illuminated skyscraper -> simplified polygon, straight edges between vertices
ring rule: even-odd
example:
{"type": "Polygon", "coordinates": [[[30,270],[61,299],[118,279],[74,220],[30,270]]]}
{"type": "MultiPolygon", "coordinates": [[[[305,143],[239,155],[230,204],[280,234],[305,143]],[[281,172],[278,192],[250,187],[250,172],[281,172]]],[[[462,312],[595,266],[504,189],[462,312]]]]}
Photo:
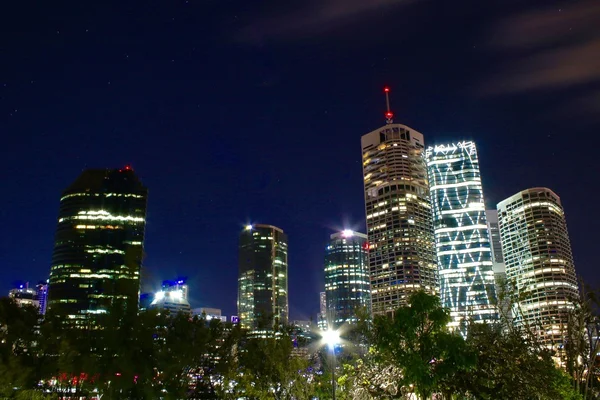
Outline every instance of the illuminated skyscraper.
{"type": "Polygon", "coordinates": [[[254,224],[246,227],[240,235],[239,254],[238,301],[238,313],[242,327],[254,331],[262,331],[270,329],[273,325],[287,323],[288,317],[288,256],[287,235],[279,228],[270,225],[254,224]]]}
{"type": "Polygon", "coordinates": [[[495,285],[492,261],[492,250],[487,226],[483,193],[476,147],[472,141],[447,144],[428,148],[426,154],[433,212],[433,221],[440,282],[440,296],[443,306],[450,310],[452,320],[449,327],[459,330],[464,336],[470,318],[476,322],[492,322],[497,320],[495,285]]]}
{"type": "Polygon", "coordinates": [[[391,111],[386,114],[388,124],[363,136],[361,140],[366,214],[369,248],[369,271],[371,284],[372,310],[373,314],[382,314],[393,313],[398,307],[406,304],[410,294],[420,288],[434,294],[437,289],[437,271],[427,171],[424,155],[423,135],[404,125],[391,123],[391,111]]]}
{"type": "Polygon", "coordinates": [[[544,343],[549,346],[562,344],[568,319],[568,313],[573,307],[573,300],[578,298],[578,286],[564,212],[560,198],[548,188],[532,188],[520,192],[500,202],[497,207],[498,211],[502,248],[508,281],[515,286],[519,300],[513,309],[513,316],[516,323],[534,329],[544,343]]]}
{"type": "Polygon", "coordinates": [[[49,309],[65,317],[66,322],[74,326],[95,325],[98,318],[90,318],[110,311],[111,307],[124,307],[130,312],[137,312],[140,286],[140,270],[142,261],[147,198],[147,191],[130,167],[122,169],[106,170],[86,170],[64,191],[60,201],[60,208],[49,282],[48,299],[49,309]]]}
{"type": "Polygon", "coordinates": [[[369,274],[367,265],[368,251],[367,235],[348,230],[330,235],[330,241],[326,248],[325,263],[325,278],[326,300],[327,320],[331,324],[330,328],[336,329],[345,322],[357,322],[357,312],[363,308],[370,313],[371,303],[369,274]]]}

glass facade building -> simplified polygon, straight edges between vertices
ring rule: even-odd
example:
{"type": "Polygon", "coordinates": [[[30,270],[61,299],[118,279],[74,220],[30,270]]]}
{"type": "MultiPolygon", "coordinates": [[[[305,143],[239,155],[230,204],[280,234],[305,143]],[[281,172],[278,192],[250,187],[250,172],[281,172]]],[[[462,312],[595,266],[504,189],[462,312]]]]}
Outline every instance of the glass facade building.
{"type": "Polygon", "coordinates": [[[287,236],[281,229],[270,225],[256,224],[247,226],[240,235],[239,252],[238,301],[238,315],[243,328],[257,332],[271,329],[274,324],[286,324],[288,319],[288,245],[287,236]]]}
{"type": "Polygon", "coordinates": [[[331,235],[329,243],[326,248],[325,263],[326,314],[332,328],[337,329],[340,325],[357,321],[357,312],[363,308],[370,314],[371,308],[370,283],[368,269],[368,248],[367,235],[346,230],[331,235]]]}
{"type": "Polygon", "coordinates": [[[573,301],[578,298],[579,292],[564,211],[559,197],[548,188],[531,188],[518,193],[497,204],[502,248],[508,281],[515,286],[518,301],[513,308],[513,317],[516,324],[532,327],[546,346],[560,346],[563,341],[568,320],[568,313],[573,307],[573,301]]]}
{"type": "Polygon", "coordinates": [[[76,326],[98,328],[98,316],[108,312],[113,307],[123,307],[129,312],[137,312],[140,287],[140,271],[142,262],[147,200],[147,190],[133,171],[127,167],[123,169],[86,170],[64,191],[60,201],[60,208],[48,288],[48,309],[64,317],[66,323],[76,326]]]}
{"type": "Polygon", "coordinates": [[[469,141],[429,147],[426,153],[433,211],[433,220],[440,284],[440,296],[443,306],[449,308],[452,319],[449,327],[459,330],[464,336],[470,319],[476,322],[492,322],[497,320],[496,295],[491,246],[486,219],[485,208],[477,151],[474,142],[469,141]]]}
{"type": "Polygon", "coordinates": [[[437,293],[437,270],[427,169],[424,154],[423,135],[405,125],[390,123],[361,137],[367,231],[369,246],[369,254],[368,261],[371,287],[372,311],[374,315],[391,314],[399,307],[407,304],[408,297],[412,292],[422,289],[431,293],[437,293]]]}

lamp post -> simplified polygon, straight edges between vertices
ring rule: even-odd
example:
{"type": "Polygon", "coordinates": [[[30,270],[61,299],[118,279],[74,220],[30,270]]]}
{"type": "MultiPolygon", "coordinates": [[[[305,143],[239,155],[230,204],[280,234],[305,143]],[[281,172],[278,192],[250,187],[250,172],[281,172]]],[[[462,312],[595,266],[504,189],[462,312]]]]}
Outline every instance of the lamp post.
{"type": "Polygon", "coordinates": [[[340,339],[339,332],[332,329],[328,329],[327,331],[323,332],[322,337],[323,341],[331,351],[332,363],[332,399],[335,400],[336,398],[336,390],[335,373],[336,365],[335,346],[340,343],[340,339]]]}

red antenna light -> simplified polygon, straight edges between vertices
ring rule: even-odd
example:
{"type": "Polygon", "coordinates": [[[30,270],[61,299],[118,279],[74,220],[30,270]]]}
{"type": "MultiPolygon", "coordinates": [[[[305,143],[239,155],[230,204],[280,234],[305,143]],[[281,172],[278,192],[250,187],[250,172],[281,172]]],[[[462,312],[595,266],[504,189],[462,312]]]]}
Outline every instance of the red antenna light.
{"type": "Polygon", "coordinates": [[[393,114],[390,109],[390,103],[389,98],[390,88],[386,86],[385,88],[384,86],[384,91],[386,98],[386,102],[387,110],[385,114],[387,124],[392,124],[393,122],[393,114]]]}

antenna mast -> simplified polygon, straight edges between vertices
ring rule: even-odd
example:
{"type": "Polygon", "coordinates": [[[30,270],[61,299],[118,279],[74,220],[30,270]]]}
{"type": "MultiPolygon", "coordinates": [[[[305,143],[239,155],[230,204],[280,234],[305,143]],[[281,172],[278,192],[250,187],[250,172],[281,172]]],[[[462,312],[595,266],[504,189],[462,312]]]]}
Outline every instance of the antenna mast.
{"type": "Polygon", "coordinates": [[[386,122],[388,124],[392,124],[393,122],[393,114],[390,109],[390,102],[389,98],[390,88],[386,86],[385,88],[384,86],[384,92],[386,97],[386,101],[387,111],[385,112],[386,122]]]}

